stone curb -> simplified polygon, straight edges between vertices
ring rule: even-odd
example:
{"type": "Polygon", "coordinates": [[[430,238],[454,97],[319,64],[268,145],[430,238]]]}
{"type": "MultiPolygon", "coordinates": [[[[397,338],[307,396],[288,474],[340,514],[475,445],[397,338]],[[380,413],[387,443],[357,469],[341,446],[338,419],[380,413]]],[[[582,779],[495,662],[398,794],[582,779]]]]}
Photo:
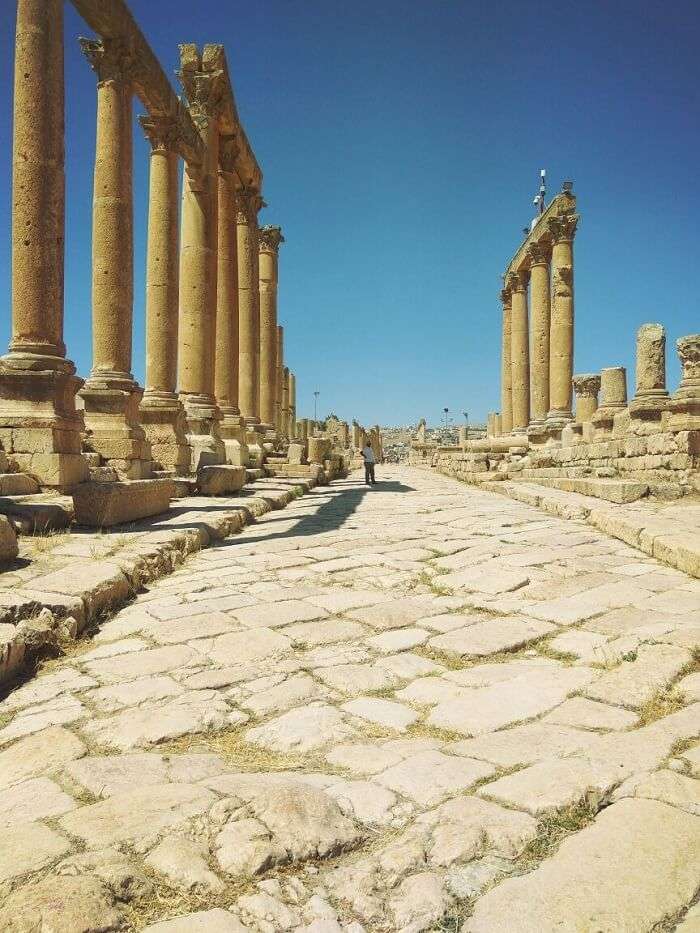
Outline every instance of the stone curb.
{"type": "Polygon", "coordinates": [[[623,506],[601,505],[601,500],[575,493],[562,493],[558,496],[545,487],[536,488],[536,484],[498,482],[479,484],[479,488],[508,496],[513,499],[541,509],[549,514],[568,519],[575,519],[585,521],[603,532],[621,540],[648,555],[695,578],[700,578],[700,532],[680,529],[669,520],[665,520],[656,515],[642,516],[639,511],[632,512],[623,506]]]}
{"type": "Polygon", "coordinates": [[[86,563],[84,558],[75,558],[75,566],[64,567],[33,579],[29,587],[0,593],[0,691],[27,668],[38,651],[61,638],[74,638],[99,616],[115,611],[146,584],[173,571],[187,556],[231,535],[271,510],[284,508],[294,499],[309,492],[317,484],[313,479],[288,481],[277,479],[271,482],[267,494],[264,486],[229,510],[213,514],[202,509],[202,497],[190,497],[173,502],[170,508],[183,509],[182,514],[170,517],[174,526],[148,529],[164,519],[162,515],[134,526],[143,529],[148,540],[138,539],[113,557],[86,563]],[[177,524],[187,525],[178,530],[177,524]]]}

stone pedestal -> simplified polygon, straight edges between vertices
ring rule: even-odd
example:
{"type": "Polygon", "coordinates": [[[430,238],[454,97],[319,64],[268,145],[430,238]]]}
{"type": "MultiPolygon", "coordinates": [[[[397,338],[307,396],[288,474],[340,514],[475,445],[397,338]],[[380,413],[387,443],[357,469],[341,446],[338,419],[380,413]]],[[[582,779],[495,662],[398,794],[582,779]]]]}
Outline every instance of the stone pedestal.
{"type": "Polygon", "coordinates": [[[636,422],[646,422],[648,428],[661,421],[663,414],[667,408],[669,394],[666,388],[666,369],[665,360],[666,340],[665,329],[661,324],[649,323],[641,326],[637,334],[636,389],[634,398],[630,401],[629,410],[632,420],[636,422]]]}
{"type": "Polygon", "coordinates": [[[546,421],[549,408],[549,394],[550,320],[550,273],[549,264],[550,248],[544,243],[531,244],[528,252],[530,261],[530,302],[531,324],[530,357],[530,419],[527,430],[528,438],[535,443],[544,441],[546,437],[546,421]]]}
{"type": "Polygon", "coordinates": [[[593,438],[593,429],[591,423],[592,418],[598,408],[598,395],[601,383],[601,377],[597,374],[582,374],[573,377],[572,382],[573,388],[576,398],[576,421],[569,426],[575,438],[586,441],[593,438]]]}
{"type": "Polygon", "coordinates": [[[501,433],[509,433],[512,429],[512,378],[511,345],[512,293],[506,282],[506,286],[501,292],[501,300],[503,305],[502,322],[502,347],[501,370],[501,433]]]}
{"type": "Polygon", "coordinates": [[[612,434],[614,416],[626,408],[627,402],[626,379],[626,371],[624,367],[609,367],[601,370],[601,396],[599,406],[591,420],[595,430],[596,437],[601,438],[612,434]]]}
{"type": "Polygon", "coordinates": [[[185,473],[189,470],[190,452],[187,442],[184,411],[176,393],[177,365],[179,277],[178,262],[178,156],[175,148],[177,128],[173,119],[141,117],[140,121],[151,146],[146,287],[146,385],[139,409],[141,425],[151,448],[151,457],[160,468],[178,474],[185,473]]]}
{"type": "Polygon", "coordinates": [[[14,75],[12,235],[12,333],[8,353],[0,359],[0,443],[16,468],[33,474],[42,485],[68,491],[88,476],[88,466],[81,454],[82,414],[76,411],[75,396],[83,381],[76,376],[74,364],[67,359],[63,336],[64,234],[65,213],[64,136],[63,0],[18,0],[14,75]]]}
{"type": "Polygon", "coordinates": [[[131,375],[133,291],[132,97],[129,53],[120,40],[106,39],[102,41],[82,40],[83,51],[98,76],[97,97],[97,132],[94,180],[92,246],[92,290],[93,362],[90,374],[80,392],[84,406],[85,430],[85,449],[99,453],[120,478],[137,479],[150,477],[152,468],[150,445],[140,424],[139,407],[143,391],[131,375]]]}
{"type": "Polygon", "coordinates": [[[551,301],[549,387],[550,408],[547,414],[546,427],[549,438],[557,440],[564,425],[573,420],[572,407],[573,348],[574,332],[574,295],[573,240],[578,220],[578,215],[570,214],[550,219],[548,224],[552,242],[552,296],[551,301]]]}
{"type": "Polygon", "coordinates": [[[669,428],[674,431],[700,431],[700,334],[694,334],[679,338],[676,345],[682,368],[682,378],[678,389],[671,398],[668,405],[670,411],[669,428]]]}
{"type": "Polygon", "coordinates": [[[512,389],[512,433],[520,433],[526,430],[529,420],[530,373],[529,354],[528,305],[527,296],[528,272],[522,272],[509,276],[509,283],[512,296],[511,331],[511,367],[512,389]]]}

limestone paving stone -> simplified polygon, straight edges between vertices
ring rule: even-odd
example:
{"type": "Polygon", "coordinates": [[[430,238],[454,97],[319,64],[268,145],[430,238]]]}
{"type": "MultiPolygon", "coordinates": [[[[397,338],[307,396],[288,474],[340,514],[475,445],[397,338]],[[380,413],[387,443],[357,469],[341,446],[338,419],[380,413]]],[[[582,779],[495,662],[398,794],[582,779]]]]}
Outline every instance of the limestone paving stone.
{"type": "Polygon", "coordinates": [[[50,930],[56,933],[89,933],[95,931],[106,933],[123,929],[123,915],[110,888],[95,877],[85,876],[81,877],[48,877],[35,884],[23,887],[11,893],[0,910],[0,927],[10,933],[34,930],[50,930]]]}
{"type": "Polygon", "coordinates": [[[414,800],[422,807],[433,806],[447,797],[462,793],[477,781],[494,773],[495,768],[482,761],[445,755],[437,751],[429,751],[413,756],[377,775],[375,780],[392,790],[414,800]]]}
{"type": "Polygon", "coordinates": [[[304,753],[331,743],[342,742],[355,736],[356,730],[349,725],[335,708],[329,705],[316,703],[290,711],[257,727],[249,729],[245,735],[246,741],[279,753],[297,752],[304,753]]]}
{"type": "Polygon", "coordinates": [[[521,572],[511,571],[500,569],[484,569],[480,567],[475,567],[444,575],[440,578],[441,585],[451,589],[461,589],[470,592],[479,592],[493,595],[512,592],[526,586],[530,580],[530,576],[521,572]]]}
{"type": "Polygon", "coordinates": [[[363,622],[380,631],[404,627],[410,625],[431,612],[432,602],[429,597],[419,596],[409,596],[390,600],[374,606],[355,610],[349,613],[353,619],[363,622]]]}
{"type": "Polygon", "coordinates": [[[115,712],[126,707],[136,706],[142,703],[156,701],[180,695],[184,692],[184,688],[168,675],[153,675],[124,683],[106,687],[101,687],[88,691],[85,697],[90,704],[100,711],[106,713],[115,712]]]}
{"type": "Polygon", "coordinates": [[[52,726],[72,723],[84,717],[87,711],[84,705],[77,699],[68,695],[31,707],[26,707],[18,712],[10,723],[4,729],[0,729],[0,747],[20,737],[42,731],[52,726]]]}
{"type": "Polygon", "coordinates": [[[299,674],[292,677],[275,686],[257,692],[253,695],[239,701],[241,707],[259,717],[274,712],[280,712],[309,701],[323,698],[323,692],[312,678],[304,674],[299,674]]]}
{"type": "Polygon", "coordinates": [[[627,780],[614,792],[613,797],[615,801],[630,797],[657,800],[678,808],[696,816],[700,816],[700,781],[664,768],[654,772],[637,775],[627,780]]]}
{"type": "Polygon", "coordinates": [[[420,628],[409,627],[398,630],[389,631],[366,639],[366,644],[371,648],[383,654],[391,654],[413,648],[426,642],[429,636],[428,632],[420,628]]]}
{"type": "Polygon", "coordinates": [[[478,622],[442,635],[432,637],[428,642],[429,646],[448,655],[467,656],[484,656],[505,650],[511,650],[522,646],[556,630],[554,626],[544,622],[519,618],[497,618],[478,622]]]}
{"type": "Polygon", "coordinates": [[[224,890],[224,882],[209,868],[207,860],[208,849],[205,845],[180,836],[167,836],[151,851],[144,861],[147,866],[165,877],[174,885],[185,890],[201,890],[215,893],[224,890]]]}
{"type": "Polygon", "coordinates": [[[66,837],[38,822],[26,822],[13,825],[11,830],[3,832],[3,845],[0,849],[0,883],[11,881],[24,875],[45,868],[70,850],[71,845],[66,837]]]}
{"type": "Polygon", "coordinates": [[[0,752],[0,788],[6,788],[33,777],[51,773],[66,764],[86,754],[86,747],[79,739],[66,729],[60,726],[45,729],[21,739],[0,752]]]}
{"type": "Polygon", "coordinates": [[[380,726],[402,732],[419,718],[418,713],[402,704],[383,699],[370,697],[363,697],[346,702],[340,708],[346,712],[361,719],[365,719],[380,726]]]}
{"type": "Polygon", "coordinates": [[[28,780],[4,790],[0,797],[0,831],[8,832],[7,828],[14,825],[59,816],[77,807],[76,801],[62,790],[55,782],[47,778],[42,777],[28,780]]]}
{"type": "Polygon", "coordinates": [[[691,657],[690,651],[673,646],[658,644],[640,646],[633,661],[623,661],[619,667],[607,672],[594,683],[588,686],[585,691],[588,697],[610,703],[638,709],[658,691],[663,688],[689,664],[691,657]]]}
{"type": "Polygon", "coordinates": [[[323,645],[328,645],[359,638],[366,634],[362,626],[350,620],[336,619],[325,619],[318,621],[299,623],[285,627],[284,634],[291,640],[295,647],[313,647],[323,645]]]}
{"type": "MultiPolygon", "coordinates": [[[[322,608],[313,605],[307,601],[286,598],[273,603],[264,603],[240,608],[232,611],[231,615],[243,624],[251,628],[275,628],[297,622],[312,621],[326,616],[327,612],[322,608]]],[[[288,597],[289,593],[283,594],[288,597]]]]}
{"type": "Polygon", "coordinates": [[[509,768],[531,764],[544,759],[557,756],[567,756],[590,747],[598,741],[595,736],[581,730],[547,723],[543,720],[452,743],[449,747],[451,753],[488,761],[502,768],[509,768]]]}
{"type": "Polygon", "coordinates": [[[587,729],[610,730],[621,730],[633,728],[638,722],[638,716],[625,709],[589,700],[584,697],[574,697],[566,701],[542,718],[542,722],[587,729]]]}
{"type": "Polygon", "coordinates": [[[343,664],[325,668],[316,671],[314,675],[329,687],[347,694],[357,694],[385,689],[398,686],[400,681],[398,676],[376,664],[343,664]]]}
{"type": "Polygon", "coordinates": [[[181,645],[173,645],[90,662],[85,665],[88,674],[104,684],[115,684],[125,681],[134,680],[149,675],[165,673],[181,668],[188,667],[202,661],[202,655],[192,647],[181,645]]]}
{"type": "Polygon", "coordinates": [[[0,711],[5,712],[49,701],[70,692],[78,692],[97,685],[95,680],[79,672],[72,667],[67,668],[40,677],[23,685],[8,695],[0,704],[0,711]]]}
{"type": "Polygon", "coordinates": [[[260,628],[253,631],[227,634],[216,637],[207,652],[212,661],[221,665],[240,664],[262,660],[273,657],[278,657],[288,652],[292,646],[290,640],[283,635],[268,628],[260,628]]]}
{"type": "Polygon", "coordinates": [[[343,781],[328,787],[325,792],[336,800],[342,812],[363,824],[374,825],[387,825],[392,820],[392,809],[397,800],[396,795],[378,784],[368,781],[343,781]]]}
{"type": "Polygon", "coordinates": [[[144,933],[248,933],[252,928],[243,924],[240,920],[229,912],[221,908],[215,908],[208,910],[198,911],[170,919],[157,922],[144,928],[144,933]]]}

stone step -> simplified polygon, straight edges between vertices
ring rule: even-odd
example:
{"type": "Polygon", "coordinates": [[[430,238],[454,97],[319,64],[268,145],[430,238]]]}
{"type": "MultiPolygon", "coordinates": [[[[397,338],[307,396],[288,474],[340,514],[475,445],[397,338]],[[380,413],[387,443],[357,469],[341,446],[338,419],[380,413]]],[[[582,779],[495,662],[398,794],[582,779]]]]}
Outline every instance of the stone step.
{"type": "Polygon", "coordinates": [[[222,464],[201,467],[197,474],[197,485],[199,493],[206,496],[216,496],[240,491],[247,481],[247,471],[245,467],[222,464]]]}
{"type": "Polygon", "coordinates": [[[69,496],[64,496],[48,493],[34,495],[7,497],[0,499],[0,515],[5,515],[10,521],[20,534],[42,534],[50,530],[66,528],[70,525],[74,517],[73,499],[69,496]]]}
{"type": "Polygon", "coordinates": [[[17,473],[0,473],[0,496],[9,496],[33,494],[40,492],[40,487],[37,481],[32,477],[24,473],[19,472],[17,473]]]}
{"type": "Polygon", "coordinates": [[[246,472],[247,478],[246,482],[252,483],[259,479],[263,478],[265,475],[265,470],[262,468],[247,468],[246,472]]]}
{"type": "Polygon", "coordinates": [[[87,482],[79,485],[73,494],[76,523],[90,527],[104,527],[128,522],[132,522],[168,511],[170,499],[174,497],[174,484],[168,479],[151,479],[149,480],[128,480],[111,483],[87,482]]]}
{"type": "Polygon", "coordinates": [[[636,501],[648,495],[649,491],[649,484],[625,479],[618,479],[596,478],[592,477],[580,478],[567,477],[553,478],[536,478],[537,484],[567,492],[571,492],[620,504],[624,504],[636,501]]]}

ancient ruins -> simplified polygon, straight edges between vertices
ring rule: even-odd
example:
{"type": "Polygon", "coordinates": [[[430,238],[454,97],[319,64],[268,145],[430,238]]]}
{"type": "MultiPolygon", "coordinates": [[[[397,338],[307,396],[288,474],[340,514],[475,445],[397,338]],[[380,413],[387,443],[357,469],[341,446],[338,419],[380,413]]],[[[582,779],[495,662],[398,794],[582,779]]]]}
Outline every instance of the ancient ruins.
{"type": "Polygon", "coordinates": [[[70,0],[93,37],[80,39],[87,77],[97,85],[92,243],[92,366],[82,379],[64,342],[64,69],[63,0],[16,0],[12,248],[12,338],[0,370],[0,927],[10,933],[284,933],[698,933],[700,910],[700,334],[677,340],[683,380],[674,392],[666,386],[666,335],[659,322],[639,327],[634,392],[614,355],[601,373],[575,373],[573,245],[580,217],[570,182],[543,209],[504,271],[499,408],[481,425],[430,430],[422,418],[416,431],[305,417],[285,344],[283,229],[261,221],[264,175],[240,121],[224,46],[182,44],[175,90],[124,0],[70,0]],[[137,99],[150,152],[145,305],[145,386],[133,378],[134,280],[132,108],[137,99]],[[377,484],[362,481],[368,444],[376,462],[377,484]]]}

